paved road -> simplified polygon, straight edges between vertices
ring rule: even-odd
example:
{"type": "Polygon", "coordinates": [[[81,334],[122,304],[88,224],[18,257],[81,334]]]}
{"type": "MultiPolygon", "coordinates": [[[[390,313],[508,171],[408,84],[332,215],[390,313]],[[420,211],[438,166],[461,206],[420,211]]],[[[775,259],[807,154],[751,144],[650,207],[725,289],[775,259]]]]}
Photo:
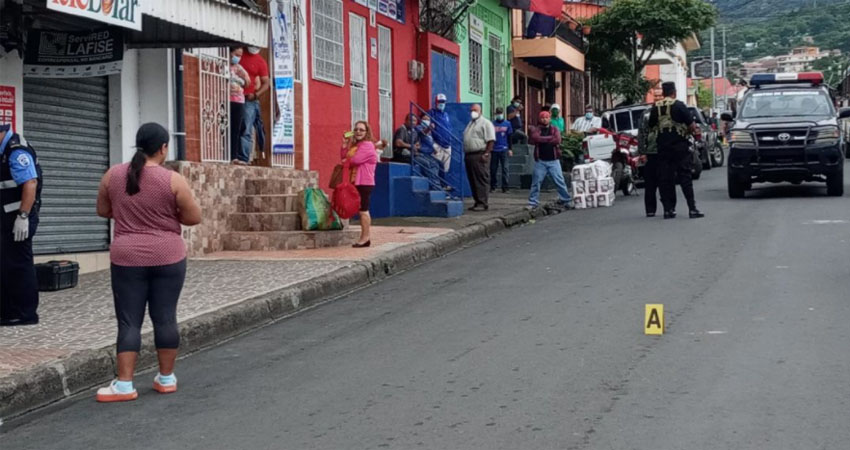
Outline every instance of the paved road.
{"type": "Polygon", "coordinates": [[[3,449],[416,449],[816,449],[845,448],[850,440],[850,357],[850,273],[850,198],[826,198],[824,187],[766,187],[741,202],[726,199],[724,170],[714,170],[698,183],[698,197],[708,217],[700,221],[643,219],[641,199],[622,200],[615,208],[572,212],[530,225],[209,351],[187,357],[179,363],[180,394],[162,397],[149,390],[150,374],[140,375],[141,397],[135,404],[97,405],[91,394],[7,426],[0,438],[3,449]],[[649,338],[641,333],[645,302],[667,306],[667,335],[649,338]]]}

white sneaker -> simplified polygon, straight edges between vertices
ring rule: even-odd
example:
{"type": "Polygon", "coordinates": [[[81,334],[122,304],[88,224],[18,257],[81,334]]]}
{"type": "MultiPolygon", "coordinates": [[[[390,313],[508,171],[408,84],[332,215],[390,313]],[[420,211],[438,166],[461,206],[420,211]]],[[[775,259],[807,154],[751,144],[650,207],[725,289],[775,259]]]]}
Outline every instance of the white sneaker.
{"type": "Polygon", "coordinates": [[[174,381],[170,383],[165,383],[161,382],[160,374],[157,374],[154,379],[153,384],[153,389],[159,393],[164,394],[173,393],[177,391],[177,380],[175,375],[174,377],[174,381]]]}
{"type": "Polygon", "coordinates": [[[117,390],[115,386],[118,380],[113,380],[108,387],[98,389],[96,399],[99,402],[117,402],[132,401],[138,399],[138,392],[134,389],[130,392],[121,392],[117,390]]]}

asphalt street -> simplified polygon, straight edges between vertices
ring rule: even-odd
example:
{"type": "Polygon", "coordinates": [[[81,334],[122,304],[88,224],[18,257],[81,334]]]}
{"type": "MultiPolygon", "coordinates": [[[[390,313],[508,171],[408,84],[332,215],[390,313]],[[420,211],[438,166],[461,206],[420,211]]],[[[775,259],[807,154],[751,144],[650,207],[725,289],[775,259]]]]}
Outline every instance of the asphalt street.
{"type": "Polygon", "coordinates": [[[136,376],[141,398],[133,403],[100,405],[91,392],[0,428],[2,450],[49,449],[566,449],[705,450],[728,449],[840,449],[850,442],[850,272],[850,197],[826,198],[824,185],[760,186],[744,200],[727,199],[724,168],[706,172],[696,186],[699,205],[708,217],[689,221],[680,197],[680,219],[643,218],[642,198],[619,199],[614,208],[569,212],[529,225],[214,348],[178,361],[179,393],[164,397],[150,390],[151,372],[136,376]],[[644,305],[657,302],[665,305],[667,328],[664,336],[643,335],[644,305]]]}

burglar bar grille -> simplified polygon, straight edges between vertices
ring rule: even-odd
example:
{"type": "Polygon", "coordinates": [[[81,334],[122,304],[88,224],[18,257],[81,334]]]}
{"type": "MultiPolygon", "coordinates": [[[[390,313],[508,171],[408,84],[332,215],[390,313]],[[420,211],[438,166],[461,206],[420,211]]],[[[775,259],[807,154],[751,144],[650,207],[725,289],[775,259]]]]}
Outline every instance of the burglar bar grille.
{"type": "Polygon", "coordinates": [[[205,162],[230,162],[230,128],[229,105],[229,89],[230,71],[229,50],[224,48],[198,50],[200,85],[201,160],[205,162]]]}

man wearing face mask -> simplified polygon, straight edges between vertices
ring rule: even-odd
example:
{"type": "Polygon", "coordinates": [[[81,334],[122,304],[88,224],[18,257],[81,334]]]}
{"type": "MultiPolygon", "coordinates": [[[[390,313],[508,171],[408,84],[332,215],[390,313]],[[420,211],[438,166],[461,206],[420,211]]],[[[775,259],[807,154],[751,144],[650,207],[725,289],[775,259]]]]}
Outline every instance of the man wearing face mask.
{"type": "Polygon", "coordinates": [[[551,119],[550,123],[559,130],[559,132],[563,134],[565,131],[565,121],[561,114],[561,110],[560,105],[556,103],[551,105],[550,109],[551,119]]]}
{"type": "Polygon", "coordinates": [[[598,130],[602,125],[602,121],[600,117],[594,115],[594,109],[592,105],[588,104],[585,109],[585,115],[574,122],[570,130],[587,134],[593,134],[598,132],[598,130]]]}
{"type": "Polygon", "coordinates": [[[494,192],[498,181],[498,175],[501,171],[502,189],[502,193],[507,192],[508,188],[508,178],[507,157],[512,156],[510,137],[513,131],[510,121],[506,120],[502,108],[496,108],[493,124],[496,135],[496,139],[493,150],[493,153],[490,165],[490,192],[494,192]]]}
{"type": "Polygon", "coordinates": [[[496,139],[494,126],[491,121],[481,117],[481,106],[474,103],[470,109],[470,121],[464,131],[463,142],[466,170],[475,203],[469,210],[474,211],[485,211],[489,209],[489,196],[490,178],[489,167],[491,154],[496,139]]]}
{"type": "Polygon", "coordinates": [[[37,310],[39,301],[38,284],[34,267],[32,241],[37,229],[42,185],[42,173],[35,152],[21,136],[12,132],[9,125],[0,125],[0,326],[35,325],[39,320],[37,310]]]}
{"type": "Polygon", "coordinates": [[[444,94],[440,93],[435,96],[435,104],[428,114],[432,121],[432,133],[434,141],[434,147],[433,157],[439,162],[444,173],[448,173],[450,169],[452,151],[451,144],[451,125],[448,113],[444,112],[447,102],[447,98],[444,94]]]}
{"type": "Polygon", "coordinates": [[[523,110],[522,100],[519,96],[515,96],[512,100],[511,104],[507,107],[506,112],[507,116],[506,117],[510,122],[514,133],[511,136],[511,143],[516,144],[514,143],[526,144],[528,140],[528,136],[524,133],[523,110]]]}
{"type": "Polygon", "coordinates": [[[244,107],[243,123],[244,127],[241,139],[242,148],[238,159],[244,162],[250,162],[254,145],[253,132],[261,133],[262,125],[259,99],[268,92],[270,87],[269,68],[268,62],[259,54],[260,48],[248,46],[241,58],[239,63],[249,75],[251,81],[244,89],[245,102],[244,107]]]}

